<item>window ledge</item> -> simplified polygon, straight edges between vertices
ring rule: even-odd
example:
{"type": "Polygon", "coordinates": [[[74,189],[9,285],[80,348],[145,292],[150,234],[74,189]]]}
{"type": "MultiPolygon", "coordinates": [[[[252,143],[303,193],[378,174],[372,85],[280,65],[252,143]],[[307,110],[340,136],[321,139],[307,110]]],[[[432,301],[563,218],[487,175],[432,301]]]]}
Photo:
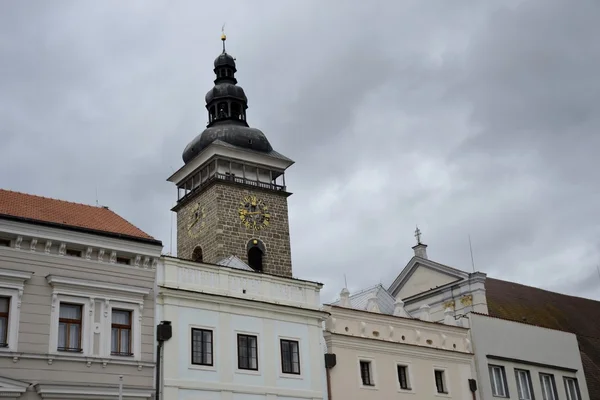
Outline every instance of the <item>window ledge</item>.
{"type": "Polygon", "coordinates": [[[374,390],[379,390],[377,389],[379,388],[374,385],[365,385],[361,384],[360,387],[361,389],[374,390]]]}
{"type": "Polygon", "coordinates": [[[300,380],[304,379],[304,377],[302,373],[298,374],[286,373],[280,372],[279,375],[280,378],[285,379],[295,379],[300,380]]]}
{"type": "Polygon", "coordinates": [[[188,369],[216,372],[217,370],[216,365],[208,365],[194,364],[190,363],[188,366],[188,369]]]}
{"type": "Polygon", "coordinates": [[[255,375],[261,375],[261,374],[260,370],[249,370],[236,368],[235,372],[238,373],[242,374],[255,375]]]}
{"type": "Polygon", "coordinates": [[[154,362],[144,362],[122,357],[105,357],[93,356],[82,354],[65,352],[46,354],[42,354],[8,351],[0,351],[0,358],[13,358],[13,362],[17,362],[21,359],[31,359],[46,360],[50,366],[56,361],[65,361],[86,362],[88,367],[94,364],[101,364],[105,366],[108,364],[137,366],[140,371],[143,367],[154,368],[154,362]]]}

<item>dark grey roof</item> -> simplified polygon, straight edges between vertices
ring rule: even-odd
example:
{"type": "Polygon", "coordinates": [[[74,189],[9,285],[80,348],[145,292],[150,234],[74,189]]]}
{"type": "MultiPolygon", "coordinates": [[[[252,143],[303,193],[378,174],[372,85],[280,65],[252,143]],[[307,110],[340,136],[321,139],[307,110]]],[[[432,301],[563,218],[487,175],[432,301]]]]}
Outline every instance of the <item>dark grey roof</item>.
{"type": "Polygon", "coordinates": [[[207,128],[199,135],[194,138],[186,147],[182,156],[184,163],[188,163],[213,142],[218,139],[239,148],[249,149],[264,153],[271,153],[273,149],[263,132],[258,129],[249,127],[242,125],[233,124],[227,121],[229,123],[215,124],[207,128]]]}

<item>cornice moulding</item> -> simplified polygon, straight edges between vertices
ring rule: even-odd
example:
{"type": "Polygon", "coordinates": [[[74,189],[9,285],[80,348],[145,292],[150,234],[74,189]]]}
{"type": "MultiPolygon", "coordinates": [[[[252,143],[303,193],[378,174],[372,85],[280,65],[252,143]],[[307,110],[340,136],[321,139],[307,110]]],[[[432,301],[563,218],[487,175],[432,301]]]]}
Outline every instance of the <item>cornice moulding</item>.
{"type": "Polygon", "coordinates": [[[92,293],[103,292],[128,296],[133,296],[141,299],[150,293],[151,288],[147,288],[103,282],[93,281],[86,281],[74,278],[65,277],[54,275],[48,275],[46,278],[47,282],[56,290],[68,292],[75,290],[76,291],[84,291],[92,293]]]}
{"type": "Polygon", "coordinates": [[[162,246],[142,243],[124,239],[111,238],[93,234],[71,231],[64,229],[35,225],[31,225],[27,223],[0,219],[0,232],[5,232],[29,238],[35,238],[40,242],[44,242],[48,240],[55,242],[64,242],[97,248],[105,248],[128,253],[134,253],[158,258],[161,254],[162,246]]]}
{"type": "MultiPolygon", "coordinates": [[[[178,299],[196,302],[208,303],[232,306],[238,308],[243,308],[256,309],[281,314],[286,314],[316,319],[324,322],[330,314],[320,309],[303,308],[299,307],[241,298],[208,293],[186,291],[172,288],[159,287],[158,297],[162,301],[157,301],[158,304],[177,306],[181,306],[178,299]]],[[[202,307],[194,307],[200,309],[202,307]]]]}

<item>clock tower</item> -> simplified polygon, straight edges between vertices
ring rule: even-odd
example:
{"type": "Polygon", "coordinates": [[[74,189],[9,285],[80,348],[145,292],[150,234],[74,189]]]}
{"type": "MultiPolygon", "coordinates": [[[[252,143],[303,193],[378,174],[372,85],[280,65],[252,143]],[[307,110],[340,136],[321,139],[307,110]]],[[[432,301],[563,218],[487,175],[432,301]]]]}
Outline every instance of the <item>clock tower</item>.
{"type": "Polygon", "coordinates": [[[284,173],[294,162],[273,149],[263,132],[248,125],[247,118],[248,100],[242,87],[237,84],[235,59],[225,51],[225,35],[222,35],[223,51],[214,61],[215,85],[205,96],[208,121],[207,128],[189,143],[183,153],[184,166],[167,179],[178,187],[177,203],[172,210],[177,213],[177,254],[180,258],[211,263],[218,263],[231,256],[237,256],[255,271],[291,277],[292,273],[287,198],[290,194],[286,187],[284,173]]]}

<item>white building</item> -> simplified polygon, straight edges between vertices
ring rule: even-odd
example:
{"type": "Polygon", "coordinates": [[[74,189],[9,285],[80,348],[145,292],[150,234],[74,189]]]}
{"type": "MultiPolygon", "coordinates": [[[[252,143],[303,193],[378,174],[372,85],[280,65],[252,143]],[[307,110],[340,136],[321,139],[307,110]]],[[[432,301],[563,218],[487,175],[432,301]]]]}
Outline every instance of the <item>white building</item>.
{"type": "Polygon", "coordinates": [[[468,329],[457,325],[457,321],[449,313],[442,323],[431,322],[428,310],[421,310],[415,319],[407,313],[402,302],[394,299],[381,285],[350,295],[347,289],[343,289],[339,301],[326,308],[331,314],[326,323],[325,334],[327,349],[327,377],[331,399],[379,400],[410,398],[419,399],[445,398],[450,399],[471,399],[475,369],[468,329]]]}
{"type": "Polygon", "coordinates": [[[294,162],[274,150],[264,134],[247,123],[247,97],[235,78],[236,66],[234,58],[225,52],[225,41],[223,36],[223,52],[214,61],[215,85],[207,94],[208,127],[189,143],[183,153],[184,165],[168,179],[177,186],[179,195],[173,211],[177,213],[177,258],[164,257],[158,269],[157,320],[170,322],[172,337],[163,337],[160,386],[165,400],[261,400],[324,399],[325,387],[322,324],[327,314],[321,310],[320,295],[321,284],[293,278],[292,272],[287,199],[291,194],[287,190],[283,172],[294,162]]]}
{"type": "Polygon", "coordinates": [[[326,314],[320,310],[320,284],[311,282],[257,273],[244,266],[240,259],[235,259],[236,266],[211,265],[165,257],[158,270],[157,320],[171,322],[173,336],[164,343],[162,366],[164,400],[190,400],[194,399],[225,400],[324,399],[324,359],[321,345],[323,320],[326,314]]]}
{"type": "Polygon", "coordinates": [[[429,260],[426,250],[427,246],[420,242],[414,247],[415,255],[406,265],[387,291],[397,301],[402,301],[409,313],[417,313],[421,310],[429,310],[432,321],[441,322],[449,315],[463,326],[472,328],[470,333],[476,360],[478,389],[476,398],[484,400],[499,398],[511,398],[523,400],[555,400],[559,399],[578,400],[599,400],[600,392],[596,393],[595,397],[588,394],[586,377],[597,382],[600,370],[594,362],[599,346],[594,332],[599,332],[594,323],[586,321],[579,312],[584,312],[591,316],[600,314],[600,303],[592,301],[489,278],[482,272],[469,273],[429,260]],[[580,341],[575,334],[556,330],[585,332],[580,341]],[[584,366],[582,357],[590,361],[584,366]]]}
{"type": "Polygon", "coordinates": [[[541,399],[554,400],[558,399],[577,400],[589,400],[589,396],[576,336],[571,333],[544,328],[474,313],[469,314],[473,344],[475,352],[481,399],[508,398],[527,400],[541,399]]]}

